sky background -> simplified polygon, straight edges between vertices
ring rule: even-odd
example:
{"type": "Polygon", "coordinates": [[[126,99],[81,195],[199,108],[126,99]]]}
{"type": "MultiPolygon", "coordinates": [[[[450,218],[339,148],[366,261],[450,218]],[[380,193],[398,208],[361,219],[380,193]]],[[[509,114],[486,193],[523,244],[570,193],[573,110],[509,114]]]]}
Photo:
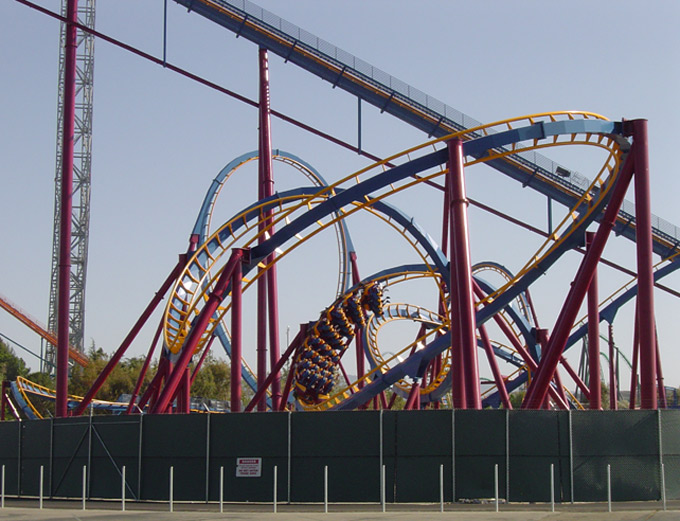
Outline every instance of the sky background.
{"type": "MultiPolygon", "coordinates": [[[[310,1],[281,2],[260,0],[260,6],[482,122],[556,110],[587,110],[615,119],[648,118],[653,213],[680,225],[675,154],[675,123],[679,118],[680,69],[678,65],[680,6],[676,1],[639,2],[443,1],[310,1]]],[[[99,40],[95,44],[95,72],[91,220],[86,305],[86,341],[113,352],[183,252],[199,208],[212,179],[232,159],[257,148],[257,110],[99,40]]],[[[0,175],[3,183],[0,192],[0,292],[43,324],[47,322],[52,246],[59,26],[56,21],[11,0],[0,3],[0,175]]],[[[169,0],[167,60],[252,99],[257,99],[257,46],[169,0]]],[[[272,108],[354,144],[357,140],[357,99],[276,56],[270,55],[272,108]]],[[[320,310],[333,301],[337,267],[331,236],[302,251],[281,271],[281,334],[317,317],[320,310]]],[[[96,29],[159,57],[163,48],[163,0],[98,0],[96,29]]],[[[472,261],[493,260],[517,271],[540,245],[540,238],[471,207],[470,216],[472,261]]],[[[481,165],[467,170],[468,195],[545,230],[546,198],[481,165]]],[[[368,164],[367,160],[274,118],[272,146],[293,153],[315,166],[327,180],[336,180],[368,164]]],[[[428,140],[426,135],[364,103],[361,145],[382,158],[428,140]]],[[[358,218],[354,238],[364,276],[410,259],[392,232],[367,218],[358,218]]],[[[568,253],[532,289],[542,327],[552,328],[582,256],[568,253]]],[[[655,294],[660,343],[667,385],[680,385],[678,299],[657,290],[655,294]]],[[[393,201],[439,240],[441,195],[418,189],[393,201]]],[[[223,192],[215,223],[254,201],[256,168],[248,167],[223,192]]],[[[574,148],[547,151],[545,155],[592,179],[601,163],[601,156],[574,148]]],[[[39,338],[4,312],[0,316],[0,332],[32,350],[39,351],[39,338]]],[[[634,270],[634,248],[628,239],[612,237],[604,256],[634,270]]],[[[632,340],[630,304],[615,321],[615,342],[628,354],[632,340]]],[[[602,298],[629,279],[603,266],[600,275],[602,298]]],[[[282,166],[274,167],[278,190],[307,183],[282,166]]],[[[134,357],[146,352],[157,320],[156,316],[127,354],[134,357]]],[[[680,276],[667,277],[664,283],[680,291],[680,276]]],[[[57,11],[61,2],[44,0],[37,3],[57,11]]],[[[568,357],[577,364],[578,347],[568,357]]],[[[566,211],[555,206],[555,220],[566,211]]],[[[38,362],[27,355],[26,360],[36,369],[38,362]]]]}

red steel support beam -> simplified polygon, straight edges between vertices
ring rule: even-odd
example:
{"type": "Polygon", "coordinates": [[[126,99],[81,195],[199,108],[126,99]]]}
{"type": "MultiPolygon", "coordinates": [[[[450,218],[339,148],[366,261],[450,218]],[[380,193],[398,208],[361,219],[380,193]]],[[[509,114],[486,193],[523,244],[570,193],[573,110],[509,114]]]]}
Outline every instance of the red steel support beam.
{"type": "Polygon", "coordinates": [[[2,389],[0,397],[0,421],[5,421],[5,414],[7,397],[6,396],[6,390],[9,386],[9,381],[3,380],[2,383],[2,389]]]}
{"type": "Polygon", "coordinates": [[[138,377],[125,414],[131,414],[133,408],[142,386],[147,372],[161,333],[163,328],[163,320],[161,320],[151,343],[138,377]]]}
{"type": "MultiPolygon", "coordinates": [[[[556,368],[554,376],[555,390],[565,405],[569,403],[558,371],[556,368]]],[[[549,333],[547,329],[538,328],[536,331],[536,339],[540,345],[543,352],[546,348],[549,340],[549,333]]],[[[544,403],[544,409],[550,409],[550,402],[547,397],[544,403]]]]}
{"type": "MultiPolygon", "coordinates": [[[[587,334],[588,344],[589,389],[589,408],[592,410],[598,410],[602,408],[601,397],[600,369],[600,347],[599,324],[599,305],[598,280],[597,267],[593,273],[592,279],[588,288],[587,300],[588,316],[588,330],[587,334]]],[[[595,234],[592,232],[586,232],[586,247],[590,248],[593,242],[595,234]]]]}
{"type": "MultiPolygon", "coordinates": [[[[265,274],[258,278],[257,285],[257,347],[256,351],[257,357],[257,389],[261,388],[266,377],[267,367],[267,283],[267,279],[265,274]]],[[[261,412],[266,409],[266,397],[263,396],[256,409],[261,412]]],[[[262,272],[262,267],[257,269],[262,272]]]]}
{"type": "Polygon", "coordinates": [[[473,409],[481,409],[481,397],[478,366],[475,315],[468,231],[467,208],[468,202],[466,196],[464,172],[463,144],[462,140],[456,138],[448,142],[449,158],[449,189],[451,236],[450,246],[451,285],[456,291],[458,316],[450,318],[458,321],[464,364],[465,377],[464,384],[467,407],[473,409]]]}
{"type": "MultiPolygon", "coordinates": [[[[307,332],[307,325],[302,325],[299,332],[284,353],[273,367],[270,373],[264,383],[257,391],[255,395],[245,409],[244,412],[250,412],[260,400],[262,396],[266,396],[266,390],[280,372],[286,361],[290,358],[305,339],[307,332]]],[[[280,401],[275,408],[272,404],[272,410],[278,411],[281,410],[280,401]]]]}
{"type": "Polygon", "coordinates": [[[420,385],[418,381],[414,381],[413,383],[404,408],[404,410],[414,410],[419,409],[419,405],[420,385]]]}
{"type": "MultiPolygon", "coordinates": [[[[267,273],[267,284],[269,303],[269,328],[270,350],[270,367],[276,367],[281,357],[279,338],[278,288],[276,264],[272,264],[267,273]]],[[[271,391],[272,411],[278,410],[282,398],[281,383],[281,374],[279,369],[274,373],[274,377],[271,383],[271,391]]],[[[273,262],[276,254],[272,253],[268,258],[269,262],[273,262]]]]}
{"type": "Polygon", "coordinates": [[[217,281],[205,304],[185,340],[180,354],[176,362],[175,366],[150,413],[163,413],[168,407],[172,398],[175,394],[186,367],[191,359],[202,336],[209,324],[210,320],[217,308],[224,298],[229,283],[235,270],[239,268],[245,252],[241,249],[234,249],[228,262],[217,281]]]}
{"type": "MultiPolygon", "coordinates": [[[[271,360],[272,368],[279,359],[278,344],[278,321],[277,288],[269,286],[276,283],[275,267],[273,265],[267,273],[259,277],[257,283],[257,382],[258,390],[262,387],[267,375],[267,327],[269,322],[271,360]],[[269,316],[267,312],[269,307],[269,316]]],[[[259,128],[258,141],[259,145],[258,172],[258,196],[260,200],[273,195],[273,178],[271,146],[270,102],[268,55],[266,48],[259,48],[258,54],[259,72],[259,128]]],[[[271,224],[271,211],[266,211],[260,223],[258,245],[266,239],[265,232],[271,224]]],[[[263,392],[257,406],[257,411],[266,411],[266,396],[263,392]]],[[[275,383],[278,387],[276,401],[280,400],[280,379],[275,379],[275,383]]],[[[274,260],[274,253],[266,258],[267,265],[274,260]]],[[[269,229],[268,234],[273,233],[273,229],[269,229]]],[[[259,268],[260,273],[264,270],[259,268]]]]}
{"type": "Polygon", "coordinates": [[[612,194],[592,244],[584,257],[566,298],[561,312],[554,328],[546,351],[539,365],[533,381],[528,390],[523,403],[522,408],[538,409],[542,405],[548,392],[553,375],[561,357],[576,316],[581,306],[590,283],[592,275],[598,263],[606,242],[615,222],[619,210],[632,176],[633,166],[632,152],[625,162],[612,190],[612,194]]]}
{"type": "Polygon", "coordinates": [[[86,410],[90,403],[125,353],[139,332],[177,278],[186,264],[186,255],[180,255],[179,259],[177,264],[165,280],[121,344],[97,378],[80,403],[74,410],[72,416],[79,416],[86,410]]]}
{"type": "Polygon", "coordinates": [[[74,143],[75,99],[77,33],[75,24],[78,22],[77,13],[78,0],[67,0],[67,20],[65,34],[65,48],[63,108],[63,138],[60,205],[58,286],[56,396],[55,413],[57,417],[66,417],[68,413],[68,372],[70,296],[71,250],[74,143]]]}
{"type": "Polygon", "coordinates": [[[566,395],[565,388],[562,382],[562,380],[558,370],[556,367],[554,380],[556,389],[558,393],[564,401],[568,403],[568,399],[566,395]]]}
{"type": "MultiPolygon", "coordinates": [[[[356,357],[357,371],[358,389],[362,389],[364,386],[363,376],[365,375],[365,358],[363,342],[363,337],[361,329],[357,326],[355,335],[356,357]]],[[[357,256],[355,252],[350,252],[351,270],[353,284],[356,285],[360,283],[361,279],[357,260],[357,256]]],[[[366,408],[366,404],[363,404],[358,408],[362,409],[366,408]]]]}
{"type": "Polygon", "coordinates": [[[635,163],[635,192],[636,236],[638,283],[638,298],[640,353],[640,386],[641,396],[640,405],[642,409],[657,409],[656,372],[656,356],[654,323],[653,274],[651,212],[647,125],[647,121],[640,119],[629,122],[632,128],[633,144],[635,163]]]}
{"type": "Polygon", "coordinates": [[[18,410],[17,409],[11,400],[8,395],[4,395],[5,402],[4,400],[4,402],[8,408],[9,408],[10,412],[15,419],[16,421],[21,422],[22,420],[18,410]]]}
{"type": "MultiPolygon", "coordinates": [[[[455,409],[467,409],[465,386],[464,388],[465,373],[463,355],[461,348],[461,343],[459,335],[459,329],[456,321],[452,319],[450,322],[450,339],[452,363],[451,371],[452,377],[452,407],[455,409]]],[[[452,260],[452,256],[449,245],[449,238],[453,232],[450,221],[451,213],[450,195],[451,175],[446,175],[444,185],[444,203],[442,223],[442,252],[452,260]]],[[[450,317],[458,316],[456,295],[452,287],[447,289],[449,290],[449,295],[450,317]]],[[[446,312],[445,302],[441,301],[439,306],[439,310],[442,315],[446,312]]]]}
{"type": "Polygon", "coordinates": [[[529,289],[528,287],[524,292],[527,302],[527,304],[531,313],[536,328],[540,327],[539,326],[539,322],[538,318],[529,289]]]}
{"type": "Polygon", "coordinates": [[[608,342],[609,364],[609,392],[610,410],[618,410],[618,384],[616,376],[617,374],[617,369],[615,359],[615,347],[613,335],[613,324],[610,323],[608,330],[608,342]]]}
{"type": "Polygon", "coordinates": [[[450,256],[448,250],[448,246],[450,231],[450,176],[445,176],[444,191],[444,204],[442,222],[442,233],[441,248],[444,255],[450,256]]]}
{"type": "Polygon", "coordinates": [[[343,378],[347,385],[350,392],[350,394],[354,394],[355,391],[353,390],[352,383],[346,370],[341,360],[339,361],[338,362],[337,367],[339,368],[343,378]]]}
{"type": "Polygon", "coordinates": [[[393,407],[395,403],[398,396],[399,396],[396,392],[392,392],[392,394],[388,403],[386,409],[391,410],[393,407]]]}
{"type": "Polygon", "coordinates": [[[457,303],[455,292],[450,291],[450,312],[451,314],[450,327],[452,366],[452,391],[453,405],[455,409],[467,409],[467,404],[465,388],[465,376],[464,361],[462,349],[462,343],[460,339],[458,321],[454,318],[458,316],[457,303]]]}
{"type": "MultiPolygon", "coordinates": [[[[294,359],[289,368],[284,388],[282,395],[282,399],[279,407],[279,411],[284,411],[286,407],[293,383],[294,379],[295,372],[297,368],[297,363],[294,359]]],[[[306,328],[303,334],[306,335],[306,328]]],[[[304,327],[307,328],[306,324],[304,327]]]]}
{"type": "Polygon", "coordinates": [[[166,357],[161,357],[159,361],[156,373],[152,379],[143,395],[141,397],[137,406],[141,412],[148,402],[152,407],[158,397],[158,393],[163,380],[167,375],[167,371],[166,369],[170,363],[166,357]]]}
{"type": "Polygon", "coordinates": [[[581,379],[564,357],[560,358],[560,363],[565,369],[569,375],[579,388],[587,400],[590,400],[590,391],[588,387],[581,379]]]}
{"type": "MultiPolygon", "coordinates": [[[[498,312],[493,318],[496,323],[508,340],[523,359],[531,373],[535,374],[537,368],[537,364],[525,347],[516,336],[509,325],[505,321],[498,312]]],[[[549,389],[550,396],[557,405],[563,409],[568,409],[568,404],[563,401],[561,397],[551,385],[549,389]]],[[[485,296],[483,291],[473,279],[474,292],[478,299],[482,300],[485,296]]]]}
{"type": "Polygon", "coordinates": [[[387,407],[387,401],[386,396],[384,391],[382,392],[381,392],[379,396],[380,400],[380,406],[382,409],[386,409],[387,407]]]}
{"type": "Polygon", "coordinates": [[[233,256],[240,251],[240,257],[233,267],[231,277],[232,294],[231,301],[231,347],[230,410],[232,413],[241,411],[241,394],[242,388],[241,384],[242,376],[242,269],[241,257],[243,256],[243,250],[234,250],[233,256]]]}
{"type": "Polygon", "coordinates": [[[199,360],[196,364],[192,371],[191,380],[192,385],[201,369],[204,362],[210,352],[211,347],[216,337],[212,336],[203,351],[199,360]]]}
{"type": "Polygon", "coordinates": [[[491,368],[495,383],[500,395],[501,401],[504,407],[504,408],[512,410],[512,407],[504,380],[500,371],[493,348],[491,344],[489,336],[485,326],[481,324],[479,331],[483,346],[487,356],[488,363],[491,368]]]}
{"type": "Polygon", "coordinates": [[[181,402],[182,408],[179,412],[185,414],[189,414],[191,406],[191,371],[189,367],[186,367],[181,383],[180,390],[182,397],[181,402]]]}
{"type": "MultiPolygon", "coordinates": [[[[260,120],[260,141],[259,162],[261,166],[261,185],[263,197],[271,197],[274,193],[274,186],[271,135],[271,121],[269,71],[267,49],[259,48],[260,74],[259,114],[260,120]]],[[[278,363],[280,358],[278,294],[277,269],[275,263],[276,253],[271,253],[267,259],[267,264],[272,265],[267,272],[267,284],[269,315],[269,331],[270,365],[273,369],[278,363]]],[[[281,378],[280,369],[275,372],[271,385],[272,410],[279,410],[281,398],[281,378]]],[[[275,231],[272,222],[272,210],[268,210],[265,214],[267,218],[265,223],[271,236],[275,231]]]]}
{"type": "Polygon", "coordinates": [[[638,370],[639,348],[639,325],[637,309],[637,305],[636,303],[635,314],[634,336],[633,341],[633,352],[631,364],[631,377],[630,394],[629,407],[631,410],[636,408],[636,404],[638,388],[637,384],[638,382],[638,370]]]}
{"type": "Polygon", "coordinates": [[[655,325],[655,339],[656,352],[657,372],[658,390],[659,394],[658,399],[660,408],[667,408],[667,404],[662,367],[660,356],[659,344],[658,339],[658,332],[655,325]]]}

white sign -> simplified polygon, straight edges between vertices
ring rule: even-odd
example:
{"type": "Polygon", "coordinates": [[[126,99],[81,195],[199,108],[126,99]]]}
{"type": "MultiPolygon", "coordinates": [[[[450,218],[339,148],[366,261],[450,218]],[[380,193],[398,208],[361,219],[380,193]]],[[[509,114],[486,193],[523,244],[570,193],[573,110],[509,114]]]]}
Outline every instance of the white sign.
{"type": "Polygon", "coordinates": [[[261,477],[262,458],[254,458],[238,457],[236,467],[236,477],[261,477]]]}

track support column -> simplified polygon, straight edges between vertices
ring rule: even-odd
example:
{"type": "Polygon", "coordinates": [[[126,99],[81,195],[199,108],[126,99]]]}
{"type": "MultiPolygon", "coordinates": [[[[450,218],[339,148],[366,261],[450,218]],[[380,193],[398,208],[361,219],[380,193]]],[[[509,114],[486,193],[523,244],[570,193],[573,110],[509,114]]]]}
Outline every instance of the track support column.
{"type": "Polygon", "coordinates": [[[657,409],[656,368],[656,352],[654,314],[652,252],[651,211],[648,149],[647,120],[640,119],[629,122],[632,132],[635,163],[635,181],[636,242],[637,252],[639,333],[640,349],[640,388],[641,396],[640,405],[642,409],[657,409]]]}
{"type": "Polygon", "coordinates": [[[617,374],[618,370],[616,362],[615,345],[613,335],[613,326],[610,322],[608,329],[608,342],[609,364],[609,390],[610,410],[618,410],[618,387],[617,374]]]}
{"type": "MultiPolygon", "coordinates": [[[[357,379],[359,379],[358,388],[361,389],[365,386],[363,378],[365,374],[365,355],[364,351],[362,330],[357,326],[355,337],[356,355],[356,359],[357,379]]],[[[352,281],[354,285],[359,284],[361,281],[356,252],[350,252],[351,269],[352,281]]],[[[363,404],[358,408],[363,409],[367,408],[367,404],[363,404]]]]}
{"type": "Polygon", "coordinates": [[[449,158],[449,181],[450,221],[451,238],[450,245],[451,293],[452,300],[455,291],[458,315],[451,317],[451,323],[457,321],[464,366],[464,384],[467,408],[481,409],[481,396],[479,384],[479,374],[477,352],[476,328],[468,231],[467,208],[468,201],[466,197],[464,173],[463,144],[462,140],[456,138],[448,142],[449,158]]]}
{"type": "Polygon", "coordinates": [[[240,260],[235,264],[231,277],[232,296],[231,321],[231,355],[230,408],[231,412],[241,412],[241,406],[242,353],[242,265],[240,260]]]}
{"type": "MultiPolygon", "coordinates": [[[[587,332],[588,343],[589,390],[590,395],[589,402],[589,406],[591,410],[598,410],[602,408],[601,397],[600,370],[599,306],[598,283],[597,269],[595,269],[588,289],[587,299],[588,317],[588,334],[587,332]]],[[[590,248],[594,239],[595,234],[592,232],[586,232],[586,247],[590,248]]]]}
{"type": "Polygon", "coordinates": [[[632,410],[636,408],[636,404],[638,388],[638,371],[639,349],[639,324],[637,308],[637,304],[636,303],[634,333],[633,344],[633,351],[631,365],[630,399],[629,408],[632,410]]]}
{"type": "Polygon", "coordinates": [[[67,410],[68,396],[68,355],[70,326],[69,322],[70,308],[70,293],[71,255],[73,174],[74,149],[76,60],[77,34],[76,29],[78,4],[77,0],[67,0],[67,21],[65,45],[64,92],[63,136],[61,194],[60,202],[61,206],[59,233],[58,303],[57,316],[57,344],[56,395],[55,413],[57,417],[65,417],[69,414],[67,410]]]}
{"type": "MultiPolygon", "coordinates": [[[[273,253],[267,257],[266,262],[270,267],[264,277],[260,277],[257,284],[258,298],[258,319],[257,376],[258,388],[263,385],[267,375],[267,325],[269,329],[269,358],[271,367],[277,366],[280,356],[278,317],[277,267],[273,264],[277,255],[273,253]]],[[[258,195],[260,200],[272,196],[274,192],[271,135],[269,71],[267,49],[260,47],[258,52],[259,66],[259,155],[258,161],[259,173],[258,195]]],[[[274,233],[271,210],[266,210],[259,228],[261,234],[258,240],[258,245],[266,239],[264,231],[269,236],[274,233]]],[[[277,410],[281,399],[280,373],[276,372],[271,384],[272,410],[277,410]]],[[[257,405],[258,411],[264,411],[266,407],[266,395],[263,394],[257,405]]]]}

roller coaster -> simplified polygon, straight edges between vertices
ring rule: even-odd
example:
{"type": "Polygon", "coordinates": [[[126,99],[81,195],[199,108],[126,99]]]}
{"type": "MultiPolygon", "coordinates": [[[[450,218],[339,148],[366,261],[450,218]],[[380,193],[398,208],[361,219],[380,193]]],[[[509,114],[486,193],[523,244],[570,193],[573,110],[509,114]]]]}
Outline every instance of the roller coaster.
{"type": "MultiPolygon", "coordinates": [[[[634,407],[638,371],[641,408],[666,406],[659,350],[653,323],[653,284],[678,269],[678,228],[650,217],[646,121],[613,121],[592,112],[556,111],[481,124],[245,0],[174,0],[260,47],[260,148],[228,162],[211,183],[191,233],[187,249],[85,398],[69,398],[70,415],[80,415],[93,406],[118,413],[190,412],[191,384],[216,339],[231,361],[231,411],[272,410],[328,411],[401,406],[409,409],[513,407],[509,395],[523,385],[526,389],[522,408],[600,408],[599,322],[612,323],[622,306],[637,299],[630,406],[634,407]],[[270,51],[428,134],[430,140],[330,182],[306,161],[286,151],[271,149],[266,54],[270,51]],[[483,164],[565,205],[570,210],[515,274],[495,260],[470,265],[464,170],[483,164]],[[298,251],[312,256],[315,242],[333,233],[338,251],[338,266],[328,270],[328,277],[337,277],[337,289],[317,316],[300,317],[300,330],[281,353],[278,344],[277,268],[296,262],[298,251]],[[133,396],[125,403],[96,402],[96,393],[165,294],[168,300],[133,396]],[[593,279],[605,245],[613,232],[637,242],[637,276],[597,305],[590,304],[587,317],[576,319],[585,297],[595,294],[593,279]],[[361,214],[390,229],[415,260],[410,264],[386,265],[380,270],[362,277],[351,233],[351,220],[361,214]],[[529,288],[566,253],[587,245],[576,278],[567,282],[565,303],[550,334],[539,325],[529,288]],[[212,223],[219,194],[228,189],[230,178],[248,163],[258,163],[260,188],[258,199],[234,210],[231,217],[217,226],[212,223]],[[604,161],[591,182],[540,155],[543,150],[557,148],[590,147],[601,151],[604,161]],[[426,200],[442,207],[441,245],[412,216],[395,206],[394,199],[417,189],[429,191],[426,200]],[[585,382],[563,356],[565,351],[588,338],[591,379],[585,382]],[[272,162],[287,164],[305,180],[294,189],[273,192],[272,162]],[[244,342],[244,298],[257,301],[256,340],[244,342]],[[416,336],[384,342],[381,331],[401,322],[414,324],[416,336]],[[143,393],[141,386],[159,340],[163,344],[157,371],[143,393]],[[396,301],[415,286],[429,304],[396,301]],[[250,368],[244,348],[257,344],[257,368],[250,368]],[[481,386],[479,359],[485,357],[491,377],[481,386]],[[630,184],[635,183],[635,207],[623,200],[630,184]],[[560,365],[578,392],[561,380],[560,365]],[[652,252],[664,260],[652,266],[652,252]]],[[[54,393],[24,380],[11,385],[14,397],[29,418],[37,416],[28,396],[54,399],[54,393]]],[[[296,298],[316,289],[303,286],[296,298]]]]}

